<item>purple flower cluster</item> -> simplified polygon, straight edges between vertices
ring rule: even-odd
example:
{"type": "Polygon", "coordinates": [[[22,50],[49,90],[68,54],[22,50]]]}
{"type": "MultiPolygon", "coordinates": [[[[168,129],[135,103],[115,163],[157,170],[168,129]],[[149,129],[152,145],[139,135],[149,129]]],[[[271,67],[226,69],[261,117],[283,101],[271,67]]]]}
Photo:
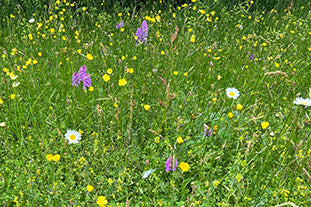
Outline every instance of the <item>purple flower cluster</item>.
{"type": "Polygon", "coordinates": [[[174,157],[169,157],[166,162],[165,168],[166,166],[166,172],[171,171],[171,170],[176,171],[176,167],[178,166],[178,162],[177,159],[172,158],[174,157]],[[172,166],[173,164],[173,168],[172,170],[172,166]],[[175,166],[174,164],[175,161],[175,166]]]}
{"type": "Polygon", "coordinates": [[[119,24],[116,25],[116,29],[119,29],[124,27],[124,21],[122,19],[119,24]]]}
{"type": "Polygon", "coordinates": [[[91,85],[91,81],[90,74],[86,73],[87,68],[86,67],[84,64],[79,70],[79,72],[74,72],[73,76],[72,77],[72,85],[74,86],[78,86],[80,82],[83,82],[83,88],[85,91],[86,87],[90,87],[91,85]]]}
{"type": "Polygon", "coordinates": [[[251,54],[250,59],[251,62],[254,58],[254,54],[251,54]]]}
{"type": "Polygon", "coordinates": [[[208,125],[204,124],[204,135],[203,136],[207,138],[211,136],[212,135],[212,131],[210,127],[208,125]]]}
{"type": "Polygon", "coordinates": [[[145,19],[142,23],[142,27],[141,28],[137,28],[136,34],[137,38],[136,41],[136,45],[137,47],[138,43],[146,42],[147,41],[148,33],[148,26],[146,21],[145,19]]]}

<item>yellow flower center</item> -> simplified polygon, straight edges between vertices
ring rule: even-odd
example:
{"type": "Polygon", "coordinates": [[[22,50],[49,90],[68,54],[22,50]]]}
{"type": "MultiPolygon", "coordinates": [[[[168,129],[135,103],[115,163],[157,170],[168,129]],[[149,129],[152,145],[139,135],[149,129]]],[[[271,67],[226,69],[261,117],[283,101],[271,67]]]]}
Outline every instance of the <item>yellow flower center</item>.
{"type": "Polygon", "coordinates": [[[302,102],[301,104],[306,106],[308,104],[306,102],[302,102]]]}
{"type": "Polygon", "coordinates": [[[230,96],[234,96],[236,94],[234,92],[230,92],[229,94],[230,96]]]}
{"type": "Polygon", "coordinates": [[[76,138],[76,137],[73,133],[71,136],[70,134],[70,139],[73,140],[77,139],[76,138]]]}

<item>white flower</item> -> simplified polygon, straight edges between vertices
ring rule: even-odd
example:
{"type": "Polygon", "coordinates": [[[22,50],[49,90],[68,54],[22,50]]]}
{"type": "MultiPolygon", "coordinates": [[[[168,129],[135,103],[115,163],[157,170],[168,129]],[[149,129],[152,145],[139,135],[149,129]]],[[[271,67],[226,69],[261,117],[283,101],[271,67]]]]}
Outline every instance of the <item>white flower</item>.
{"type": "Polygon", "coordinates": [[[32,18],[27,21],[30,23],[34,23],[36,21],[34,20],[36,19],[32,18]]]}
{"type": "Polygon", "coordinates": [[[12,87],[18,87],[16,86],[20,85],[20,82],[13,82],[12,87]]]}
{"type": "Polygon", "coordinates": [[[18,76],[12,73],[9,74],[9,75],[12,81],[13,80],[14,80],[18,78],[18,76]]]}
{"type": "Polygon", "coordinates": [[[65,140],[66,138],[69,142],[69,144],[74,144],[78,143],[81,139],[81,134],[78,132],[74,130],[70,130],[68,129],[65,135],[65,140]]]}
{"type": "Polygon", "coordinates": [[[236,88],[227,88],[226,91],[226,95],[230,98],[237,99],[239,97],[240,93],[236,88]]]}
{"type": "Polygon", "coordinates": [[[0,127],[5,127],[6,126],[5,122],[1,122],[0,125],[0,127]]]}
{"type": "Polygon", "coordinates": [[[299,97],[298,97],[294,100],[294,104],[299,105],[307,106],[311,106],[311,99],[308,98],[306,99],[299,97]]]}

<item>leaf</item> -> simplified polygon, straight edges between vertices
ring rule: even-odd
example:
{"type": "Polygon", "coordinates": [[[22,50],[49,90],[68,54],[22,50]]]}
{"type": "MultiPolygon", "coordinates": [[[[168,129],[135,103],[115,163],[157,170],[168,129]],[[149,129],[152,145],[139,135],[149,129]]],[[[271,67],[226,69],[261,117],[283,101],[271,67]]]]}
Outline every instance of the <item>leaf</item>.
{"type": "Polygon", "coordinates": [[[155,168],[156,169],[152,169],[144,172],[142,178],[146,178],[157,169],[155,168]]]}

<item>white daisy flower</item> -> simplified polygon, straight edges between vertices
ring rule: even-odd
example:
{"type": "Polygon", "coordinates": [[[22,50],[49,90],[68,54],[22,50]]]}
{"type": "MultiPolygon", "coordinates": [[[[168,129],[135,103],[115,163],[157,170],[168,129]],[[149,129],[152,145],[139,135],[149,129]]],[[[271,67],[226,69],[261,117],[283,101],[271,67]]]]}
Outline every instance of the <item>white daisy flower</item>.
{"type": "Polygon", "coordinates": [[[81,139],[81,134],[78,132],[77,131],[68,129],[65,135],[65,140],[66,138],[69,142],[69,144],[74,144],[78,143],[81,139]]]}
{"type": "Polygon", "coordinates": [[[227,88],[226,91],[226,95],[230,98],[237,99],[239,97],[240,93],[236,88],[227,88]]]}
{"type": "Polygon", "coordinates": [[[18,87],[20,84],[20,82],[13,82],[12,87],[18,87]]]}
{"type": "Polygon", "coordinates": [[[308,98],[306,99],[299,97],[298,97],[294,100],[294,104],[298,105],[302,105],[308,107],[306,106],[311,106],[311,99],[308,98]]]}
{"type": "Polygon", "coordinates": [[[34,23],[36,21],[34,20],[36,19],[32,18],[27,21],[30,23],[34,23]]]}

